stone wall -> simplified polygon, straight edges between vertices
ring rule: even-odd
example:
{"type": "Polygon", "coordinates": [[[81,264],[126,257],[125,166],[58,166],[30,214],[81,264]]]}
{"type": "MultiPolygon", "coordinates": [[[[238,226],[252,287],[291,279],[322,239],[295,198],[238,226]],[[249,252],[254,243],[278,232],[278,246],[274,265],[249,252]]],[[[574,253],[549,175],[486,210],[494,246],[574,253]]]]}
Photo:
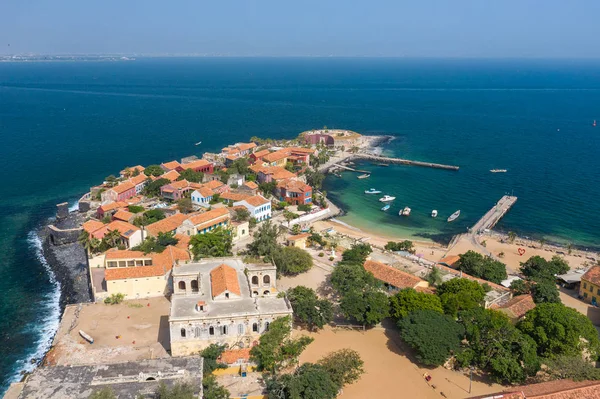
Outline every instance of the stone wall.
{"type": "Polygon", "coordinates": [[[64,229],[60,229],[52,225],[48,225],[48,238],[51,244],[56,245],[60,245],[69,244],[77,242],[80,235],[83,230],[82,228],[64,229]]]}
{"type": "Polygon", "coordinates": [[[62,202],[64,203],[57,204],[57,210],[56,217],[58,220],[65,219],[68,217],[69,213],[69,206],[67,202],[62,202]]]}

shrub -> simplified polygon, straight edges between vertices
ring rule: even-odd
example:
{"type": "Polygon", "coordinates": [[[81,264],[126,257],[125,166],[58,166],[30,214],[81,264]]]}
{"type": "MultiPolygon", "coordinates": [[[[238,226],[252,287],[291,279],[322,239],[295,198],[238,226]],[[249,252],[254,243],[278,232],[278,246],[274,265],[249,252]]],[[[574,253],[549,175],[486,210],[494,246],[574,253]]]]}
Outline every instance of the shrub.
{"type": "Polygon", "coordinates": [[[333,261],[335,258],[332,256],[330,256],[329,259],[329,261],[333,261]]]}
{"type": "Polygon", "coordinates": [[[120,293],[115,293],[117,294],[112,294],[112,295],[106,298],[105,297],[104,303],[107,304],[114,305],[119,304],[124,300],[125,296],[124,294],[120,293]]]}
{"type": "Polygon", "coordinates": [[[317,255],[320,257],[324,257],[324,253],[322,252],[321,252],[317,255]]]}
{"type": "Polygon", "coordinates": [[[128,207],[128,211],[132,213],[138,213],[143,212],[145,208],[141,206],[135,205],[129,205],[128,207]]]}

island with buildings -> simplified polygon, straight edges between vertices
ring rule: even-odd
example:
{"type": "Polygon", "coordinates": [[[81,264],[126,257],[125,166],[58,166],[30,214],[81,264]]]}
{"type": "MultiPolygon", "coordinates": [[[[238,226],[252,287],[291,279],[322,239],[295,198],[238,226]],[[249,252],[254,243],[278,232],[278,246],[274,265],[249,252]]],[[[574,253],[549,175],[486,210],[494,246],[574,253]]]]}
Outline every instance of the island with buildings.
{"type": "Polygon", "coordinates": [[[34,372],[10,387],[7,398],[148,398],[173,390],[185,390],[187,397],[236,398],[298,397],[385,398],[395,392],[411,398],[600,398],[600,375],[594,365],[600,352],[597,329],[600,324],[600,267],[597,254],[537,243],[491,230],[516,201],[516,197],[504,197],[467,233],[455,237],[449,245],[405,240],[362,231],[334,219],[341,211],[320,189],[326,173],[350,168],[349,161],[381,162],[456,170],[458,166],[382,157],[380,147],[390,136],[364,136],[352,131],[325,128],[301,133],[295,140],[256,139],[227,146],[220,151],[146,166],[132,165],[95,186],[78,201],[78,210],[70,212],[66,203],[58,205],[56,219],[43,233],[44,251],[63,286],[64,313],[50,351],[34,372]]]}

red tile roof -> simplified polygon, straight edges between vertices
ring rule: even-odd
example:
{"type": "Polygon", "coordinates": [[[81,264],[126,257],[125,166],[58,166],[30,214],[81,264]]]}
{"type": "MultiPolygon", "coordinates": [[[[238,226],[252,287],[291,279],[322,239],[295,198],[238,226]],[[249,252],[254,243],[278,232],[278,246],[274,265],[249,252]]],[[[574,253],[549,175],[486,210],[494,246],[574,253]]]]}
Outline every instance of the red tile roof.
{"type": "Polygon", "coordinates": [[[187,235],[181,234],[175,234],[174,238],[178,239],[178,242],[175,246],[181,249],[188,250],[191,237],[187,235]]]}
{"type": "Polygon", "coordinates": [[[182,164],[181,163],[181,167],[184,169],[195,169],[204,167],[211,164],[210,163],[209,161],[203,159],[199,159],[188,163],[182,164]]]}
{"type": "Polygon", "coordinates": [[[263,149],[265,150],[258,151],[253,154],[256,159],[259,159],[271,153],[270,152],[268,149],[263,149]]]}
{"type": "Polygon", "coordinates": [[[102,205],[101,205],[99,209],[100,209],[104,212],[105,212],[116,209],[121,208],[127,207],[128,204],[126,202],[120,201],[116,201],[118,202],[113,202],[108,204],[102,205]]]}
{"type": "Polygon", "coordinates": [[[138,251],[115,251],[110,255],[111,251],[106,252],[107,259],[152,259],[152,266],[113,267],[105,269],[105,279],[108,281],[135,278],[141,278],[163,276],[170,271],[176,261],[184,260],[190,260],[189,252],[173,246],[168,246],[161,254],[155,253],[146,255],[138,251]]]}
{"type": "Polygon", "coordinates": [[[135,186],[145,182],[148,178],[145,174],[140,174],[137,176],[132,177],[128,180],[135,186]]]}
{"type": "Polygon", "coordinates": [[[252,142],[253,143],[239,143],[237,146],[237,147],[240,151],[244,151],[252,149],[256,147],[256,144],[252,142]]]}
{"type": "Polygon", "coordinates": [[[179,213],[178,213],[171,216],[146,226],[146,231],[152,235],[156,236],[160,233],[164,233],[173,231],[177,229],[189,216],[179,213]]]}
{"type": "Polygon", "coordinates": [[[276,151],[266,155],[263,157],[263,161],[270,162],[268,163],[275,162],[276,162],[286,158],[290,155],[290,153],[288,149],[282,149],[277,151],[276,151]]]}
{"type": "Polygon", "coordinates": [[[592,266],[580,279],[585,280],[595,285],[600,285],[600,266],[592,266]]]}
{"type": "Polygon", "coordinates": [[[212,180],[204,184],[203,185],[203,186],[211,189],[212,190],[218,189],[219,188],[225,185],[224,183],[218,180],[212,180]]]}
{"type": "Polygon", "coordinates": [[[144,167],[140,165],[135,165],[137,166],[127,167],[121,171],[120,170],[120,175],[124,176],[128,174],[127,173],[131,174],[136,170],[138,170],[141,174],[145,169],[144,167]]]}
{"type": "Polygon", "coordinates": [[[474,397],[470,399],[600,399],[600,381],[583,381],[577,382],[570,380],[556,380],[535,384],[507,388],[506,391],[474,397]]]}
{"type": "Polygon", "coordinates": [[[90,220],[85,222],[84,222],[82,226],[84,230],[90,234],[104,226],[104,223],[101,222],[96,220],[90,220]]]}
{"type": "Polygon", "coordinates": [[[125,181],[116,186],[110,189],[118,194],[120,194],[132,189],[136,187],[129,181],[125,181]]]}
{"type": "Polygon", "coordinates": [[[312,191],[312,187],[300,181],[290,179],[286,179],[278,182],[277,187],[286,189],[286,192],[306,193],[312,191]]]}
{"type": "Polygon", "coordinates": [[[223,363],[229,365],[233,365],[239,363],[240,360],[244,362],[244,363],[248,363],[250,358],[250,348],[243,348],[245,349],[240,349],[226,350],[222,352],[221,356],[217,359],[219,363],[223,363]]]}
{"type": "Polygon", "coordinates": [[[265,175],[271,175],[274,180],[278,180],[289,179],[297,177],[296,174],[289,171],[282,167],[278,166],[269,166],[265,167],[259,167],[257,173],[261,173],[265,175]]]}
{"type": "Polygon", "coordinates": [[[115,219],[127,222],[134,216],[134,214],[125,210],[121,210],[123,209],[119,210],[113,215],[113,219],[115,219]]]}
{"type": "Polygon", "coordinates": [[[179,178],[180,174],[175,170],[170,170],[172,171],[167,172],[157,178],[164,178],[170,180],[171,182],[175,181],[179,178]]]}
{"type": "Polygon", "coordinates": [[[189,221],[195,226],[197,226],[211,221],[213,225],[220,222],[220,220],[216,220],[225,216],[229,219],[229,213],[227,208],[216,208],[203,213],[202,213],[189,217],[189,221]]]}
{"type": "Polygon", "coordinates": [[[231,192],[228,192],[220,194],[220,198],[225,200],[232,201],[241,201],[251,197],[252,196],[247,195],[247,194],[231,192]]]}
{"type": "Polygon", "coordinates": [[[418,277],[382,263],[370,260],[367,260],[364,264],[364,268],[375,276],[375,278],[389,284],[401,289],[408,288],[413,288],[423,280],[418,277]]]}
{"type": "Polygon", "coordinates": [[[258,184],[252,181],[248,181],[244,183],[244,186],[249,187],[247,188],[253,189],[253,190],[258,188],[258,184]]]}
{"type": "Polygon", "coordinates": [[[514,319],[519,319],[525,316],[526,312],[535,308],[536,304],[535,304],[531,295],[521,295],[513,298],[509,301],[500,307],[499,310],[505,313],[510,317],[514,319]]]}
{"type": "Polygon", "coordinates": [[[459,277],[465,278],[470,280],[475,281],[482,285],[485,284],[489,285],[493,289],[497,291],[502,291],[507,292],[511,290],[501,285],[500,285],[469,275],[465,273],[449,267],[442,265],[438,263],[436,267],[441,270],[448,273],[453,274],[459,277]]]}
{"type": "Polygon", "coordinates": [[[302,233],[304,234],[292,235],[288,236],[287,239],[289,241],[294,241],[307,238],[311,236],[311,234],[307,233],[302,233]]]}
{"type": "Polygon", "coordinates": [[[210,271],[211,283],[211,289],[213,298],[221,294],[226,291],[239,295],[241,294],[237,273],[235,269],[225,264],[222,264],[210,271]]]}
{"type": "Polygon", "coordinates": [[[265,198],[260,195],[254,195],[256,196],[248,197],[243,200],[252,206],[257,207],[263,205],[268,204],[271,202],[269,200],[265,198]]]}
{"type": "Polygon", "coordinates": [[[308,154],[313,154],[317,151],[315,149],[300,147],[290,147],[286,149],[291,153],[308,154]]]}
{"type": "Polygon", "coordinates": [[[214,192],[209,188],[204,186],[199,188],[196,191],[205,198],[210,197],[214,195],[214,192]]]}
{"type": "Polygon", "coordinates": [[[119,231],[120,235],[125,238],[129,238],[134,232],[140,230],[139,228],[129,223],[122,221],[118,220],[114,220],[91,233],[94,238],[101,239],[110,231],[119,231]]]}
{"type": "Polygon", "coordinates": [[[460,261],[460,256],[456,255],[450,255],[452,256],[447,256],[439,260],[438,263],[443,263],[449,266],[453,266],[459,259],[460,261]]]}
{"type": "Polygon", "coordinates": [[[181,166],[181,164],[177,161],[169,161],[171,162],[162,163],[161,166],[162,166],[168,170],[173,170],[181,166]]]}

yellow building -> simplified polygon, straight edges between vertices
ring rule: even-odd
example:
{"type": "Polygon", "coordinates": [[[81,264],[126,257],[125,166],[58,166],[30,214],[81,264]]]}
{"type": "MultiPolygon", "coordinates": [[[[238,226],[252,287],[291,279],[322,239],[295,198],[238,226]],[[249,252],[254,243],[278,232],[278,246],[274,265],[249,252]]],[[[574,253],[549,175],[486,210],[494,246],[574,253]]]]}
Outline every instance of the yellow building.
{"type": "Polygon", "coordinates": [[[306,249],[307,238],[311,237],[309,233],[302,233],[304,234],[292,235],[288,236],[286,240],[287,240],[288,247],[289,246],[297,247],[302,249],[306,249]]]}
{"type": "Polygon", "coordinates": [[[596,307],[600,298],[600,266],[592,266],[581,278],[580,290],[579,294],[583,301],[590,303],[596,307]]]}

